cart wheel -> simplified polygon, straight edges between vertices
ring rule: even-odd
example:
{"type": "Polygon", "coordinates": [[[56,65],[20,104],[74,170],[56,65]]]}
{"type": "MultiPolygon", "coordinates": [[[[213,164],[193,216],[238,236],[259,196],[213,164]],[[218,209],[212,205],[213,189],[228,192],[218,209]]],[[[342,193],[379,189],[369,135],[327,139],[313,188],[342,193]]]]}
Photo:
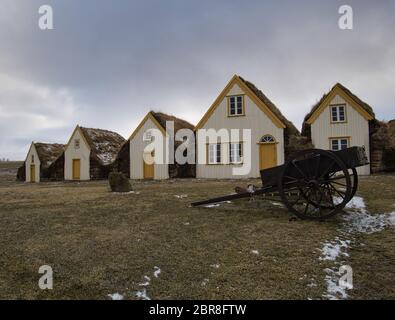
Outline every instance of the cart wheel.
{"type": "Polygon", "coordinates": [[[278,188],[283,204],[294,214],[303,219],[323,219],[328,218],[341,211],[350,200],[356,191],[358,181],[355,169],[353,171],[353,179],[351,179],[349,171],[344,164],[333,152],[315,149],[300,151],[290,159],[285,165],[279,177],[278,188]]]}
{"type": "MultiPolygon", "coordinates": [[[[349,172],[351,180],[352,189],[350,197],[347,202],[348,203],[355,195],[358,188],[358,176],[357,172],[355,168],[351,168],[353,169],[349,169],[353,172],[351,173],[349,172]]],[[[304,198],[312,204],[316,206],[321,206],[324,208],[331,208],[331,204],[327,204],[323,203],[319,204],[314,201],[314,199],[309,199],[308,195],[304,194],[303,190],[301,191],[304,198]]]]}

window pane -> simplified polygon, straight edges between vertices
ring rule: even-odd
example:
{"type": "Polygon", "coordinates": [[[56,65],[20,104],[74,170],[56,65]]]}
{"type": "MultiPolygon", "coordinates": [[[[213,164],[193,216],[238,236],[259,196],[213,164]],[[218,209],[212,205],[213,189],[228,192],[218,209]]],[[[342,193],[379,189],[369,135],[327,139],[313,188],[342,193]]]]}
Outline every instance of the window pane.
{"type": "Polygon", "coordinates": [[[217,144],[216,147],[216,163],[221,163],[221,144],[217,144]]]}
{"type": "Polygon", "coordinates": [[[236,113],[236,104],[235,97],[230,97],[230,115],[235,115],[236,113]]]}
{"type": "Polygon", "coordinates": [[[341,149],[345,149],[348,148],[348,140],[346,139],[342,139],[341,142],[341,149]]]}
{"type": "Polygon", "coordinates": [[[332,150],[335,151],[339,150],[339,141],[337,140],[332,140],[332,150]]]}
{"type": "Polygon", "coordinates": [[[209,145],[209,163],[214,163],[214,145],[209,145]]]}
{"type": "Polygon", "coordinates": [[[242,103],[241,102],[237,104],[237,114],[239,115],[243,114],[243,110],[242,103]]]}
{"type": "Polygon", "coordinates": [[[332,121],[334,122],[338,121],[337,107],[333,106],[331,110],[332,110],[332,121]]]}
{"type": "Polygon", "coordinates": [[[345,121],[345,111],[344,106],[340,106],[339,109],[339,121],[345,121]]]}
{"type": "Polygon", "coordinates": [[[229,148],[230,152],[229,154],[230,162],[231,163],[232,163],[234,159],[233,156],[234,150],[233,152],[234,146],[233,144],[230,144],[230,150],[229,148]]]}

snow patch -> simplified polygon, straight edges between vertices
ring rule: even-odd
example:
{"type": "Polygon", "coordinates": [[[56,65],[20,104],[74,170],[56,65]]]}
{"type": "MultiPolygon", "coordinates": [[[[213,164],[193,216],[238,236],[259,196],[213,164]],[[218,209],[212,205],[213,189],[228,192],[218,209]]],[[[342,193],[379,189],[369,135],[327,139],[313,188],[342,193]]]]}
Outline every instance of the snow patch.
{"type": "Polygon", "coordinates": [[[204,205],[203,207],[209,208],[218,207],[222,204],[227,203],[225,204],[230,204],[233,202],[229,201],[225,201],[223,202],[212,204],[204,205]]]}
{"type": "Polygon", "coordinates": [[[352,241],[354,241],[357,234],[370,234],[381,231],[390,226],[395,226],[395,212],[387,214],[382,214],[372,215],[367,211],[365,202],[362,197],[356,196],[345,206],[347,214],[342,216],[343,222],[338,231],[342,238],[336,237],[335,240],[322,243],[321,255],[319,258],[320,261],[328,261],[332,262],[332,267],[324,270],[326,274],[325,279],[327,286],[326,292],[321,297],[333,300],[336,299],[347,299],[348,297],[345,287],[339,286],[340,273],[338,269],[342,262],[340,258],[349,257],[348,248],[349,250],[352,241]]]}
{"type": "Polygon", "coordinates": [[[202,281],[201,285],[204,286],[206,286],[208,284],[209,280],[210,279],[206,278],[202,281]]]}
{"type": "Polygon", "coordinates": [[[141,299],[144,300],[151,300],[150,296],[149,298],[147,294],[146,288],[144,288],[141,290],[136,292],[136,297],[141,299]]]}
{"type": "Polygon", "coordinates": [[[221,264],[213,264],[209,266],[216,269],[219,269],[220,265],[221,264]]]}
{"type": "Polygon", "coordinates": [[[259,255],[259,251],[257,250],[251,250],[251,253],[257,255],[259,255]]]}
{"type": "Polygon", "coordinates": [[[154,269],[155,270],[154,273],[154,277],[157,278],[158,278],[160,273],[161,273],[161,269],[159,267],[155,266],[154,269]]]}
{"type": "Polygon", "coordinates": [[[350,255],[344,251],[348,249],[351,242],[350,240],[342,240],[336,237],[335,241],[331,242],[327,242],[323,244],[323,248],[321,249],[322,255],[319,259],[320,260],[324,260],[334,261],[339,257],[343,255],[348,257],[350,255]]]}
{"type": "Polygon", "coordinates": [[[109,297],[113,300],[123,300],[124,298],[124,296],[118,293],[113,293],[115,294],[108,294],[109,297]]]}
{"type": "Polygon", "coordinates": [[[112,192],[112,194],[119,195],[137,194],[136,195],[140,194],[140,192],[134,191],[131,191],[127,192],[112,192]]]}
{"type": "MultiPolygon", "coordinates": [[[[148,296],[146,286],[147,288],[150,284],[151,280],[150,276],[144,275],[145,282],[139,283],[138,286],[143,287],[138,291],[136,293],[136,297],[145,300],[150,300],[152,299],[148,296]]],[[[154,265],[154,270],[153,274],[155,278],[158,278],[160,273],[161,273],[161,269],[159,267],[155,266],[154,265]]]]}
{"type": "Polygon", "coordinates": [[[173,196],[179,199],[182,199],[188,197],[188,195],[183,194],[181,195],[175,195],[173,196]]]}

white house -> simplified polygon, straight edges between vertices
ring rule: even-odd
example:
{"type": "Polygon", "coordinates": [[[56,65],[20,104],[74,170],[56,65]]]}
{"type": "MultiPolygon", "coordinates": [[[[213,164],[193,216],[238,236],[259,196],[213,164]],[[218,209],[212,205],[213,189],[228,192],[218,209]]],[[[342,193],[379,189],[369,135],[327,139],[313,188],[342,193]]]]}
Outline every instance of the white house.
{"type": "MultiPolygon", "coordinates": [[[[375,115],[371,106],[361,100],[348,89],[339,83],[338,83],[327,93],[321,99],[311,110],[306,116],[303,125],[302,134],[310,138],[315,148],[330,150],[338,150],[353,146],[364,146],[368,157],[370,161],[370,135],[369,122],[375,119],[375,115]]],[[[365,166],[357,169],[358,173],[364,175],[370,174],[370,165],[365,166]]]]}
{"type": "MultiPolygon", "coordinates": [[[[172,178],[195,177],[195,167],[188,164],[180,165],[176,163],[172,164],[167,163],[166,145],[170,139],[166,130],[166,121],[173,121],[175,134],[179,129],[189,129],[193,133],[194,126],[186,121],[176,117],[159,112],[150,111],[144,118],[138,126],[133,132],[128,141],[122,148],[117,159],[118,163],[118,170],[127,174],[132,179],[153,179],[158,180],[172,178]],[[160,134],[160,138],[162,142],[163,160],[162,164],[154,162],[149,164],[144,159],[147,146],[153,141],[154,137],[152,129],[156,129],[160,134]]],[[[177,148],[177,143],[173,139],[173,143],[177,148]]],[[[150,153],[153,157],[155,151],[150,153]]]]}
{"type": "MultiPolygon", "coordinates": [[[[239,76],[235,75],[222,91],[195,128],[197,144],[206,145],[206,164],[197,163],[196,178],[255,178],[260,176],[260,170],[283,164],[285,159],[285,149],[290,134],[299,134],[298,130],[283,116],[279,110],[255,85],[239,76]],[[230,136],[230,129],[251,129],[251,170],[245,175],[234,175],[232,169],[243,166],[244,162],[248,158],[245,149],[246,143],[241,134],[236,141],[209,143],[209,140],[199,142],[199,132],[203,129],[226,130],[230,136]]],[[[198,148],[198,158],[200,157],[198,148]]]]}
{"type": "Polygon", "coordinates": [[[77,125],[70,138],[65,148],[64,157],[64,180],[89,180],[106,179],[111,169],[111,165],[115,159],[121,147],[126,140],[115,132],[101,129],[85,128],[77,125]]]}
{"type": "Polygon", "coordinates": [[[61,144],[36,143],[32,142],[25,160],[25,182],[39,182],[48,179],[48,175],[47,173],[48,169],[51,165],[63,152],[65,146],[61,144]]]}

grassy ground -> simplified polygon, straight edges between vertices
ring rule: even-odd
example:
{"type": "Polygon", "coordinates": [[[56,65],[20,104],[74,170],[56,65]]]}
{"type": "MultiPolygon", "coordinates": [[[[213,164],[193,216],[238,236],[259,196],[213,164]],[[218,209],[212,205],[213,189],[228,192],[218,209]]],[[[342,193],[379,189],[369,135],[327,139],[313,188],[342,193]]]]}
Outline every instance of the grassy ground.
{"type": "MultiPolygon", "coordinates": [[[[310,222],[291,219],[286,210],[270,201],[241,201],[214,208],[188,208],[190,201],[230,193],[235,185],[245,185],[250,182],[189,180],[158,182],[138,182],[133,185],[138,194],[110,194],[106,182],[27,184],[0,179],[0,299],[108,299],[107,295],[117,292],[129,299],[136,299],[136,292],[143,289],[144,275],[152,278],[146,289],[147,295],[154,299],[295,299],[320,298],[326,289],[323,270],[326,262],[319,261],[321,243],[336,237],[341,217],[324,222],[310,222]],[[41,265],[51,265],[54,271],[54,290],[44,292],[38,288],[38,270],[41,265]],[[157,278],[152,275],[157,266],[162,271],[157,278]],[[177,199],[176,195],[188,195],[177,199]],[[308,286],[313,281],[315,286],[308,286]]],[[[354,247],[348,262],[353,266],[355,274],[355,289],[351,293],[351,298],[395,298],[394,271],[394,231],[389,229],[377,234],[361,236],[358,241],[364,245],[354,247]]],[[[361,181],[361,193],[368,203],[369,209],[378,213],[394,211],[395,176],[367,177],[361,181]],[[374,183],[376,195],[370,190],[374,183]]]]}

